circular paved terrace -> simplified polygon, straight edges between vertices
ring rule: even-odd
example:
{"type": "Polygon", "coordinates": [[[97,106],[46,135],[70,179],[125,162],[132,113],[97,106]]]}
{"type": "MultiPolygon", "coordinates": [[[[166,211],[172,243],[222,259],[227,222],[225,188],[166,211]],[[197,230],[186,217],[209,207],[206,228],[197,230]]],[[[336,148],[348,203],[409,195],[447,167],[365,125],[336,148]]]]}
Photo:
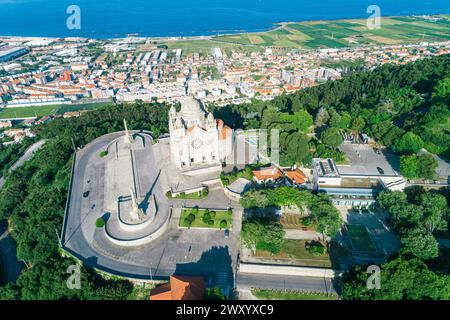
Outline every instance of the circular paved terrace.
{"type": "MultiPolygon", "coordinates": [[[[167,199],[159,180],[168,174],[164,163],[159,161],[154,166],[154,145],[142,154],[147,158],[143,166],[150,167],[148,172],[143,174],[152,186],[141,184],[142,190],[136,193],[141,204],[148,193],[155,195],[158,211],[152,228],[157,229],[163,222],[163,212],[169,213],[173,207],[173,215],[168,218],[168,228],[157,237],[147,244],[138,246],[126,246],[114,244],[104,231],[95,227],[95,220],[107,212],[114,213],[110,209],[105,187],[106,168],[104,159],[99,156],[113,141],[124,137],[124,132],[116,132],[99,137],[77,152],[72,179],[72,187],[65,219],[62,240],[63,248],[87,265],[113,274],[136,279],[166,279],[170,274],[182,269],[191,274],[201,274],[211,279],[213,283],[219,278],[218,274],[227,274],[227,281],[232,281],[237,252],[237,246],[241,216],[240,212],[233,213],[233,227],[228,238],[224,237],[222,230],[183,230],[178,228],[180,207],[198,205],[195,200],[167,199]],[[88,197],[82,197],[85,191],[90,191],[88,197]]],[[[240,208],[238,204],[227,199],[222,189],[218,186],[213,188],[206,199],[201,200],[201,205],[207,208],[240,208]]],[[[144,237],[152,230],[147,230],[136,237],[144,237]]],[[[121,233],[121,237],[126,239],[126,233],[121,233]]]]}

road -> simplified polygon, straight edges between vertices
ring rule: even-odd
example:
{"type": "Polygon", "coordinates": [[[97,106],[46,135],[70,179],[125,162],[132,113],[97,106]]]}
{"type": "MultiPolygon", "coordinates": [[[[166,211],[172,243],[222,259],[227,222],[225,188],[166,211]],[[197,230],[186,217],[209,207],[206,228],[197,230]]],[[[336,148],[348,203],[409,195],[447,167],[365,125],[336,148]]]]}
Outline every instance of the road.
{"type": "Polygon", "coordinates": [[[237,289],[245,289],[249,290],[253,288],[266,289],[286,290],[319,292],[328,293],[337,293],[331,279],[310,277],[292,276],[269,275],[238,273],[237,280],[237,289]]]}
{"type": "MultiPolygon", "coordinates": [[[[92,228],[95,224],[95,219],[104,206],[102,192],[104,169],[100,164],[102,160],[98,155],[101,150],[117,137],[123,136],[123,131],[103,136],[95,140],[77,152],[72,181],[72,188],[62,236],[63,248],[89,266],[117,275],[129,278],[151,280],[163,280],[173,273],[196,275],[200,274],[205,277],[208,284],[218,284],[232,287],[234,282],[233,271],[237,254],[237,240],[240,227],[240,215],[234,215],[233,226],[237,226],[231,230],[229,238],[225,238],[222,230],[187,230],[179,229],[175,218],[178,204],[174,205],[173,215],[167,231],[161,236],[150,243],[137,247],[123,247],[112,244],[105,236],[103,230],[92,228]],[[90,185],[91,194],[96,197],[83,199],[83,193],[86,189],[86,182],[90,185]],[[89,200],[90,205],[95,203],[95,207],[83,206],[84,200],[89,200]],[[92,176],[92,172],[97,172],[96,177],[92,176]]],[[[211,191],[211,197],[215,192],[211,191]]]]}
{"type": "MultiPolygon", "coordinates": [[[[34,155],[35,152],[39,149],[45,144],[45,140],[40,140],[29,147],[25,152],[13,165],[9,170],[9,171],[13,171],[21,166],[34,155]]],[[[0,179],[0,189],[2,188],[5,182],[5,180],[2,176],[0,179]]]]}
{"type": "MultiPolygon", "coordinates": [[[[193,230],[186,231],[178,228],[178,214],[173,213],[169,228],[164,235],[147,245],[134,248],[124,248],[112,245],[108,240],[103,238],[102,232],[94,231],[94,235],[85,233],[86,229],[85,224],[90,220],[89,213],[83,213],[82,202],[82,195],[89,170],[98,170],[92,157],[98,157],[99,151],[116,138],[123,135],[123,131],[103,136],[95,140],[78,152],[75,164],[72,185],[72,190],[62,238],[63,246],[66,250],[81,260],[87,265],[117,275],[135,279],[156,280],[166,279],[171,274],[175,272],[182,274],[201,275],[205,277],[208,284],[233,286],[236,267],[237,248],[242,212],[238,209],[233,216],[233,227],[228,239],[224,238],[223,231],[205,230],[193,230]]],[[[329,279],[301,277],[243,274],[237,274],[237,287],[243,289],[252,287],[327,292],[334,290],[329,279]]],[[[217,207],[223,201],[222,196],[213,186],[210,191],[210,196],[205,202],[213,207],[217,207]]],[[[174,208],[174,212],[178,212],[181,205],[192,204],[192,200],[176,200],[171,203],[174,208]]],[[[101,201],[96,201],[96,207],[102,207],[101,201]]]]}

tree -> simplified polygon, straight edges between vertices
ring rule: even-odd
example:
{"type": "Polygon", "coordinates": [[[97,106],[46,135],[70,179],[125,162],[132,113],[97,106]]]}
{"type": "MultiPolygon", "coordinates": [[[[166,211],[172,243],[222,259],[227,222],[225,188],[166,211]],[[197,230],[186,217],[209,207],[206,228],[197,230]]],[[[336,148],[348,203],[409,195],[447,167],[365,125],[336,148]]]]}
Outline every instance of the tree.
{"type": "Polygon", "coordinates": [[[439,81],[438,85],[434,88],[433,98],[439,101],[441,101],[447,104],[447,105],[450,104],[450,77],[448,77],[444,79],[440,81],[439,81]]]}
{"type": "Polygon", "coordinates": [[[372,290],[367,288],[367,282],[368,274],[365,267],[357,266],[353,267],[344,274],[342,279],[343,285],[342,298],[346,300],[402,300],[409,299],[414,300],[423,299],[444,300],[450,298],[450,276],[437,274],[428,269],[427,265],[421,260],[416,258],[408,259],[402,256],[398,256],[391,260],[381,266],[381,285],[379,290],[372,290]]]}
{"type": "Polygon", "coordinates": [[[424,143],[422,139],[417,135],[411,132],[407,132],[398,140],[394,143],[394,150],[395,152],[404,153],[416,153],[420,151],[424,146],[424,143]]]}
{"type": "Polygon", "coordinates": [[[306,111],[305,110],[301,110],[296,112],[295,112],[293,116],[291,117],[292,119],[292,123],[298,130],[302,132],[306,132],[312,125],[313,123],[313,119],[311,115],[306,111]]]}
{"type": "Polygon", "coordinates": [[[284,243],[284,238],[285,232],[281,224],[277,221],[266,219],[261,219],[251,218],[243,221],[241,235],[244,245],[255,253],[256,249],[266,250],[274,254],[279,253],[284,243]]]}
{"type": "Polygon", "coordinates": [[[418,160],[418,159],[417,155],[409,155],[407,156],[402,156],[400,159],[400,173],[405,177],[409,179],[415,179],[419,177],[418,160]]]}
{"type": "Polygon", "coordinates": [[[321,137],[322,142],[330,146],[335,148],[341,145],[343,141],[342,137],[339,131],[339,129],[335,128],[329,128],[322,132],[321,137]]]}
{"type": "Polygon", "coordinates": [[[408,230],[405,235],[400,239],[404,247],[404,250],[423,260],[427,260],[430,259],[435,258],[439,255],[438,243],[434,237],[424,229],[420,227],[408,230]]]}
{"type": "Polygon", "coordinates": [[[357,117],[353,119],[351,126],[352,129],[358,132],[361,132],[365,126],[365,122],[364,118],[361,117],[357,117]]]}
{"type": "Polygon", "coordinates": [[[428,179],[433,179],[436,174],[436,170],[438,166],[438,161],[430,154],[420,154],[417,158],[418,175],[423,178],[428,179]]]}
{"type": "Polygon", "coordinates": [[[227,228],[228,224],[226,220],[221,220],[220,223],[220,228],[223,229],[227,228]]]}
{"type": "Polygon", "coordinates": [[[319,195],[312,199],[310,206],[311,213],[311,217],[316,221],[317,225],[317,231],[323,234],[323,236],[334,237],[339,231],[342,226],[343,222],[339,212],[333,205],[329,199],[328,195],[322,194],[324,195],[319,195]]]}
{"type": "Polygon", "coordinates": [[[447,231],[447,224],[448,210],[447,199],[443,195],[435,193],[427,192],[420,195],[418,201],[423,211],[422,221],[425,228],[430,234],[436,231],[447,231]]]}
{"type": "Polygon", "coordinates": [[[221,288],[217,286],[216,286],[212,288],[207,288],[205,292],[205,300],[226,300],[226,298],[221,288]]]}
{"type": "Polygon", "coordinates": [[[268,196],[267,197],[268,192],[265,190],[256,190],[252,189],[244,194],[240,201],[241,205],[245,208],[256,208],[254,207],[263,208],[268,207],[272,205],[269,201],[268,196]]]}

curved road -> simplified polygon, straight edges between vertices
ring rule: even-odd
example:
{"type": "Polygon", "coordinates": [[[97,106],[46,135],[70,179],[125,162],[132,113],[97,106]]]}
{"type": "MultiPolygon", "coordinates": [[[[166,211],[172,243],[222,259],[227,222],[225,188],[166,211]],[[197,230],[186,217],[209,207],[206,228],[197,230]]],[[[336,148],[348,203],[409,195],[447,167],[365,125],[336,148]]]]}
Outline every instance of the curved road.
{"type": "MultiPolygon", "coordinates": [[[[87,240],[83,230],[86,221],[93,212],[83,213],[82,203],[85,181],[85,175],[91,158],[98,155],[101,150],[105,148],[115,139],[123,135],[123,132],[115,132],[98,138],[77,152],[76,159],[72,176],[72,188],[69,201],[68,209],[66,213],[61,240],[63,248],[76,257],[84,262],[87,266],[122,276],[127,277],[146,279],[150,278],[150,272],[149,268],[124,263],[108,256],[92,246],[92,239],[87,240]]],[[[102,204],[96,204],[97,210],[101,210],[102,204]]],[[[96,184],[99,181],[91,181],[96,184]]]]}
{"type": "MultiPolygon", "coordinates": [[[[45,140],[40,140],[29,147],[25,152],[13,165],[9,170],[9,171],[13,171],[22,165],[33,156],[35,152],[39,149],[45,144],[45,140]]],[[[4,177],[0,177],[0,189],[2,188],[5,182],[5,181],[4,177]]]]}

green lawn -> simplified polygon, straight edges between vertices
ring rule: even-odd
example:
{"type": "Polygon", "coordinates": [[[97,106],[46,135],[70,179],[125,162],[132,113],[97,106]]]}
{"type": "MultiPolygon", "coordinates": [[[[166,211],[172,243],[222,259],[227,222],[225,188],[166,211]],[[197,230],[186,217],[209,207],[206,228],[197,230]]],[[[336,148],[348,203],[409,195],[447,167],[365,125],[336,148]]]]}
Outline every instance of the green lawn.
{"type": "Polygon", "coordinates": [[[373,242],[367,229],[364,225],[351,225],[351,224],[346,226],[348,234],[352,244],[354,251],[363,252],[376,252],[373,242]]]}
{"type": "Polygon", "coordinates": [[[227,229],[230,229],[232,225],[232,213],[225,211],[214,210],[215,214],[215,218],[211,217],[214,222],[211,226],[202,220],[203,217],[206,212],[214,212],[202,209],[199,209],[197,213],[195,209],[183,209],[181,213],[180,219],[179,226],[184,227],[189,227],[188,225],[185,220],[191,213],[195,215],[195,219],[190,226],[191,227],[202,228],[215,228],[220,229],[220,224],[223,219],[227,222],[227,229]]]}
{"type": "Polygon", "coordinates": [[[208,195],[208,189],[206,188],[199,192],[190,193],[188,194],[182,193],[176,196],[172,196],[171,192],[169,190],[166,194],[166,195],[168,198],[181,199],[193,199],[197,200],[206,198],[208,195]]]}
{"type": "Polygon", "coordinates": [[[338,298],[336,294],[331,294],[327,295],[323,293],[292,291],[270,290],[254,289],[250,292],[256,297],[263,300],[337,300],[338,298]]]}
{"type": "Polygon", "coordinates": [[[256,257],[267,259],[282,260],[289,260],[296,263],[298,265],[314,267],[321,267],[328,268],[332,266],[331,262],[330,257],[328,253],[326,253],[321,256],[316,256],[310,253],[306,248],[306,240],[295,240],[290,239],[286,240],[280,253],[276,255],[271,255],[268,251],[256,250],[256,257]]]}
{"type": "Polygon", "coordinates": [[[35,117],[40,117],[49,115],[53,115],[57,111],[60,106],[58,105],[48,105],[46,106],[42,106],[22,107],[18,107],[4,108],[0,110],[0,119],[22,118],[35,117]]]}

